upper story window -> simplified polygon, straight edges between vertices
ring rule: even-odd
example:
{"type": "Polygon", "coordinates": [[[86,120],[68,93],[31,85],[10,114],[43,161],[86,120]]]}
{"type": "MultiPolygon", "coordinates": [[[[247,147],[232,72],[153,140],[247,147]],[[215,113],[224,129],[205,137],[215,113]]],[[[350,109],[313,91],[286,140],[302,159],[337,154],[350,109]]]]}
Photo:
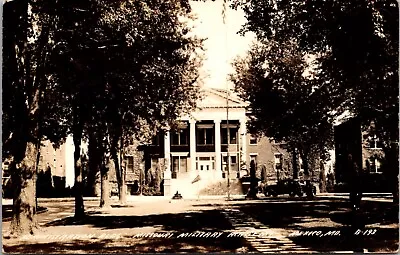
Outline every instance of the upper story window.
{"type": "Polygon", "coordinates": [[[254,161],[255,165],[257,162],[257,155],[250,155],[250,162],[254,161]]]}
{"type": "Polygon", "coordinates": [[[171,134],[172,135],[171,144],[172,145],[188,145],[188,129],[182,129],[176,132],[171,134]]]}
{"type": "Polygon", "coordinates": [[[126,171],[129,172],[133,172],[134,168],[134,159],[132,155],[127,155],[126,157],[125,155],[126,161],[126,171]]]}
{"type": "Polygon", "coordinates": [[[282,169],[283,161],[283,155],[281,154],[275,154],[275,168],[276,170],[280,170],[282,169]]]}
{"type": "Polygon", "coordinates": [[[257,140],[258,140],[256,136],[251,135],[250,138],[249,144],[252,145],[257,145],[257,140]]]}
{"type": "Polygon", "coordinates": [[[161,141],[162,135],[158,133],[158,134],[155,135],[152,140],[152,145],[158,146],[161,145],[161,141]]]}
{"type": "Polygon", "coordinates": [[[379,149],[383,148],[383,145],[379,138],[378,139],[376,135],[372,135],[374,136],[367,136],[367,144],[368,148],[373,149],[379,149]]]}
{"type": "Polygon", "coordinates": [[[232,144],[237,144],[237,142],[238,128],[228,128],[230,129],[225,128],[221,128],[221,144],[228,144],[228,135],[227,130],[229,130],[229,143],[232,144]]]}
{"type": "Polygon", "coordinates": [[[198,128],[196,134],[196,138],[198,146],[199,145],[213,145],[214,143],[214,129],[212,128],[198,128]]]}

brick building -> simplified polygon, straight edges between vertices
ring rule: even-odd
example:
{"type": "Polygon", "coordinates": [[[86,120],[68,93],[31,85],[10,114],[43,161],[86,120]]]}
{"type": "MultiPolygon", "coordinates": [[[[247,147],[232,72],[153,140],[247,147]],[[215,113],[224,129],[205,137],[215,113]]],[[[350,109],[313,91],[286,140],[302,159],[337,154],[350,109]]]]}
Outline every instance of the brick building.
{"type": "Polygon", "coordinates": [[[148,169],[159,169],[162,180],[162,191],[165,196],[170,196],[177,191],[185,197],[196,196],[200,190],[219,182],[224,182],[228,176],[228,163],[229,165],[229,179],[236,180],[245,175],[249,174],[250,162],[254,160],[257,167],[257,176],[267,182],[274,182],[279,178],[289,178],[291,171],[290,157],[280,144],[275,144],[265,137],[256,138],[247,133],[246,126],[247,119],[246,112],[247,104],[239,99],[235,94],[218,89],[204,88],[201,92],[203,97],[198,103],[196,111],[180,118],[178,129],[161,132],[154,138],[152,143],[141,147],[143,160],[141,163],[138,156],[126,154],[125,159],[128,173],[133,171],[132,178],[139,178],[141,170],[147,177],[148,169]],[[199,179],[196,183],[192,183],[195,179],[199,179]]]}
{"type": "Polygon", "coordinates": [[[385,158],[382,144],[376,136],[370,136],[368,130],[362,132],[361,124],[357,118],[352,118],[335,127],[335,175],[336,183],[343,184],[345,191],[348,191],[349,180],[349,172],[346,167],[347,165],[348,155],[351,154],[359,168],[362,169],[363,186],[364,192],[389,192],[389,186],[382,168],[385,158]]]}

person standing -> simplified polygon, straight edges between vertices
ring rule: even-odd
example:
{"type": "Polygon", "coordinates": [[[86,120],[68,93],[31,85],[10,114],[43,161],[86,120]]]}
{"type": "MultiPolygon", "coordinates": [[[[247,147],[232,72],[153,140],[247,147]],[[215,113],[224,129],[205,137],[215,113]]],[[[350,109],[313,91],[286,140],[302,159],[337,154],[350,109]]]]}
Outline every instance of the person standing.
{"type": "Polygon", "coordinates": [[[254,161],[253,159],[250,163],[250,187],[248,192],[246,196],[246,198],[251,199],[256,199],[257,197],[258,190],[257,187],[256,170],[256,166],[254,161]]]}

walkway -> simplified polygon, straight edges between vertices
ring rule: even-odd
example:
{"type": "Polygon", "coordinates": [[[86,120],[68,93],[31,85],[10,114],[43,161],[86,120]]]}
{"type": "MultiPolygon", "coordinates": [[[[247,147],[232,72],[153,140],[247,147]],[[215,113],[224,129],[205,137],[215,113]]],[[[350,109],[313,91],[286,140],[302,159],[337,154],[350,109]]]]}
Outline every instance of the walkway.
{"type": "Polygon", "coordinates": [[[280,252],[289,253],[295,252],[306,253],[310,253],[314,252],[306,248],[302,247],[295,244],[286,236],[289,234],[287,230],[279,228],[270,228],[261,223],[240,211],[236,209],[225,209],[222,212],[225,216],[231,223],[234,228],[235,228],[235,232],[239,233],[246,237],[247,241],[258,251],[262,253],[282,253],[280,252]]]}

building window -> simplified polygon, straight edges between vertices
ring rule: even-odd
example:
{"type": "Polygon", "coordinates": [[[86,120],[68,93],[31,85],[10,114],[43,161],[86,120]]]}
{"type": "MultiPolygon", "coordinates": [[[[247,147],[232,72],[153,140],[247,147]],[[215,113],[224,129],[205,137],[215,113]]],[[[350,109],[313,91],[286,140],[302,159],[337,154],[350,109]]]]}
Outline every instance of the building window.
{"type": "Polygon", "coordinates": [[[205,171],[211,170],[215,170],[215,157],[197,157],[196,160],[196,170],[205,171]]]}
{"type": "Polygon", "coordinates": [[[214,132],[213,128],[199,128],[198,127],[196,136],[197,144],[200,145],[213,145],[214,143],[214,132]]]}
{"type": "Polygon", "coordinates": [[[383,148],[383,145],[379,138],[378,139],[376,135],[372,136],[368,136],[367,139],[368,147],[371,149],[379,149],[383,148]]]}
{"type": "Polygon", "coordinates": [[[282,154],[275,154],[275,170],[282,170],[283,156],[282,154]]]}
{"type": "MultiPolygon", "coordinates": [[[[230,144],[237,144],[237,140],[238,130],[237,128],[229,128],[230,144]]],[[[221,144],[227,144],[228,139],[227,134],[227,128],[221,128],[221,144]]]]}
{"type": "Polygon", "coordinates": [[[381,173],[380,168],[381,170],[381,164],[380,160],[373,156],[371,156],[366,162],[367,171],[371,173],[381,173]]]}
{"type": "Polygon", "coordinates": [[[256,167],[257,165],[257,155],[250,155],[250,164],[253,160],[255,164],[256,167]]]}
{"type": "Polygon", "coordinates": [[[177,177],[177,173],[180,173],[187,172],[187,156],[172,156],[172,175],[174,179],[177,177]]]}
{"type": "Polygon", "coordinates": [[[157,134],[153,137],[152,141],[152,145],[158,146],[161,145],[161,137],[163,137],[159,134],[157,134]]]}
{"type": "Polygon", "coordinates": [[[134,165],[134,161],[133,156],[126,156],[126,171],[129,172],[133,172],[134,165]]]}
{"type": "Polygon", "coordinates": [[[182,129],[177,132],[173,133],[172,134],[171,145],[188,145],[188,130],[186,129],[182,129]]]}
{"type": "Polygon", "coordinates": [[[252,135],[250,136],[250,140],[249,144],[252,145],[257,145],[257,137],[256,137],[252,135]]]}
{"type": "Polygon", "coordinates": [[[303,171],[304,173],[304,166],[302,158],[299,158],[299,170],[300,168],[299,173],[300,175],[300,171],[303,171]]]}
{"type": "MultiPolygon", "coordinates": [[[[237,157],[235,154],[234,156],[230,156],[230,171],[236,171],[238,170],[237,157]]],[[[228,157],[227,156],[223,156],[222,159],[222,169],[225,171],[227,171],[227,161],[228,157]]]]}

